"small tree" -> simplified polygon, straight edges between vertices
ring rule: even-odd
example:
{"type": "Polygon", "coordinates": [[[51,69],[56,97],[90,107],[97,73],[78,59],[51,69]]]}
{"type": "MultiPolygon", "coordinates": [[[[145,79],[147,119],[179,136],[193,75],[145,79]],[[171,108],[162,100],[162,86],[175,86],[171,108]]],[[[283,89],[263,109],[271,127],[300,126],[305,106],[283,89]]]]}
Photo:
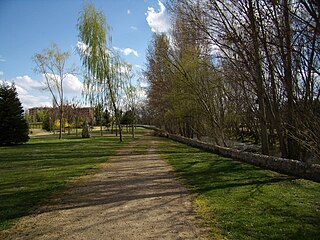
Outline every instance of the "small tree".
{"type": "Polygon", "coordinates": [[[53,127],[52,125],[54,124],[51,123],[52,119],[48,111],[45,111],[42,119],[42,129],[43,129],[47,131],[51,131],[53,127]]]}
{"type": "MultiPolygon", "coordinates": [[[[136,122],[136,108],[138,104],[139,97],[138,94],[138,90],[137,86],[134,85],[132,81],[134,77],[133,70],[132,72],[132,67],[130,64],[124,63],[123,66],[123,77],[122,86],[124,93],[125,102],[130,111],[125,112],[130,114],[130,121],[132,134],[132,138],[134,138],[135,134],[134,130],[136,122]]],[[[139,80],[138,83],[139,85],[139,80]]]]}
{"type": "Polygon", "coordinates": [[[89,124],[88,123],[86,119],[83,125],[82,134],[82,138],[90,138],[89,124]]]}
{"type": "Polygon", "coordinates": [[[27,142],[29,140],[28,131],[28,125],[26,120],[23,115],[23,109],[20,101],[17,95],[16,89],[14,85],[10,86],[5,83],[0,84],[0,120],[1,118],[0,125],[0,145],[4,145],[19,144],[27,142]]]}
{"type": "Polygon", "coordinates": [[[76,70],[72,69],[65,69],[66,61],[69,57],[71,53],[61,51],[56,44],[52,44],[50,48],[45,49],[40,53],[35,54],[33,59],[36,65],[35,72],[42,74],[45,79],[45,89],[49,91],[52,95],[54,104],[59,110],[59,123],[60,121],[59,128],[60,132],[59,133],[59,140],[62,136],[63,119],[64,107],[64,94],[63,83],[64,79],[69,75],[67,74],[71,74],[76,70]]]}

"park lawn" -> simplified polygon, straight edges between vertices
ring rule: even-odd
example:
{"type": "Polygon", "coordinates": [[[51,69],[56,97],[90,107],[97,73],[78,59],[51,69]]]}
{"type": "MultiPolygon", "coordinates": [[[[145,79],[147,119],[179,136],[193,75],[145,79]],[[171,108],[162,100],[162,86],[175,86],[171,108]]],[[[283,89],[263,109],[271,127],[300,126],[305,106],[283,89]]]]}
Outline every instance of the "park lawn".
{"type": "Polygon", "coordinates": [[[162,155],[173,167],[182,181],[186,183],[194,193],[194,200],[202,217],[209,226],[215,239],[319,239],[320,235],[320,184],[310,181],[293,178],[236,161],[165,139],[162,139],[159,145],[159,151],[162,155]]]}
{"type": "MultiPolygon", "coordinates": [[[[133,139],[129,134],[124,134],[124,143],[120,143],[118,137],[111,135],[100,137],[97,131],[94,137],[86,139],[80,138],[73,135],[65,135],[62,140],[59,140],[57,135],[52,135],[32,137],[28,143],[22,145],[6,147],[0,147],[0,230],[6,228],[20,217],[26,215],[54,193],[62,192],[67,183],[73,182],[80,177],[94,172],[98,168],[100,163],[104,163],[118,149],[133,139]]],[[[146,130],[137,129],[137,136],[141,136],[146,130]]]]}

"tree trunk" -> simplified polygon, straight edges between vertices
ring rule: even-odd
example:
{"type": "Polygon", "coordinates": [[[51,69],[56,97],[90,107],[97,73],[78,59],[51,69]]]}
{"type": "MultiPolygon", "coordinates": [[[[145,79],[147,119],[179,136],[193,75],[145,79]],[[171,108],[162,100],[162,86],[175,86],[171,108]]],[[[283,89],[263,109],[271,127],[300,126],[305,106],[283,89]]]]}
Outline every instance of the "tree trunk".
{"type": "Polygon", "coordinates": [[[76,136],[78,136],[78,117],[76,117],[76,136]]]}
{"type": "Polygon", "coordinates": [[[135,136],[135,126],[136,120],[135,122],[136,117],[135,110],[134,108],[132,109],[133,115],[133,119],[131,129],[132,127],[132,137],[134,140],[135,136]]]}
{"type": "Polygon", "coordinates": [[[284,21],[285,27],[284,32],[285,50],[284,57],[285,55],[284,74],[285,87],[287,95],[287,120],[288,138],[287,142],[288,146],[288,157],[294,159],[298,159],[297,153],[297,149],[298,145],[294,138],[296,129],[295,130],[294,111],[294,95],[293,84],[292,65],[292,61],[291,30],[291,26],[289,12],[289,5],[288,0],[284,0],[283,5],[284,3],[284,21]]]}
{"type": "MultiPolygon", "coordinates": [[[[268,108],[271,114],[271,122],[272,122],[277,134],[279,142],[281,154],[281,156],[287,158],[287,150],[285,142],[284,134],[284,129],[283,129],[280,115],[277,97],[277,92],[276,94],[277,89],[275,77],[274,65],[267,42],[268,40],[266,34],[265,27],[264,29],[264,24],[260,24],[263,37],[262,43],[266,55],[266,59],[268,64],[268,69],[270,77],[271,87],[270,92],[271,90],[271,95],[270,99],[267,99],[267,103],[266,105],[268,108]]],[[[260,8],[258,8],[260,19],[262,19],[260,8]]]]}
{"type": "Polygon", "coordinates": [[[122,126],[119,122],[119,138],[120,142],[123,142],[122,131],[122,126]]]}
{"type": "Polygon", "coordinates": [[[255,78],[256,83],[257,87],[257,94],[259,106],[259,115],[261,135],[262,147],[262,154],[268,155],[269,153],[268,135],[267,130],[266,110],[265,107],[265,98],[264,100],[265,93],[263,79],[263,74],[260,54],[259,49],[259,41],[258,34],[256,26],[256,20],[253,7],[252,0],[249,0],[249,14],[250,25],[252,32],[253,50],[254,71],[256,75],[255,78]]]}
{"type": "Polygon", "coordinates": [[[59,139],[62,139],[62,132],[63,118],[63,110],[61,105],[60,108],[60,114],[59,114],[60,116],[59,120],[60,124],[59,129],[59,139]]]}
{"type": "Polygon", "coordinates": [[[135,129],[135,125],[133,122],[131,126],[132,130],[132,137],[134,140],[135,136],[135,132],[134,127],[135,129]]]}

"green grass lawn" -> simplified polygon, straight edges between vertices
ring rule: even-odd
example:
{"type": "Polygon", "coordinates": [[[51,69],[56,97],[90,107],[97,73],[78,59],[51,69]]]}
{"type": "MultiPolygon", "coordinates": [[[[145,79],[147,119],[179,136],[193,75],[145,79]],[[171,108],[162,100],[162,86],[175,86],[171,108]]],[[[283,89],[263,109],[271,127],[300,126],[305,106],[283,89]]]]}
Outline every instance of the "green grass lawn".
{"type": "MultiPolygon", "coordinates": [[[[28,213],[52,194],[63,190],[66,184],[73,181],[79,177],[90,173],[99,167],[99,164],[105,162],[109,156],[126,143],[132,140],[130,134],[125,134],[124,139],[124,143],[119,143],[119,139],[113,135],[109,135],[101,137],[99,132],[96,132],[92,138],[85,139],[77,138],[73,135],[64,135],[62,140],[58,140],[58,135],[32,137],[28,143],[23,145],[6,147],[0,147],[0,229],[5,228],[20,217],[28,213]]],[[[143,129],[137,129],[137,136],[149,131],[143,129]]]]}
{"type": "Polygon", "coordinates": [[[245,164],[226,158],[162,138],[159,151],[170,163],[181,178],[192,190],[195,194],[195,201],[198,205],[199,211],[209,225],[216,240],[217,239],[320,239],[320,184],[309,181],[292,178],[245,164]]]}

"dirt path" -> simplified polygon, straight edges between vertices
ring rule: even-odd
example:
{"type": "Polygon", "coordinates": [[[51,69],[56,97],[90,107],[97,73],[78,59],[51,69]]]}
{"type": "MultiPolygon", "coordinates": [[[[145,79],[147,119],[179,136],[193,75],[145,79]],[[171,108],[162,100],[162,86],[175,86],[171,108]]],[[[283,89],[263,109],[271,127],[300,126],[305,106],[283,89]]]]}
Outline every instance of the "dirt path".
{"type": "Polygon", "coordinates": [[[118,152],[116,156],[112,157],[99,172],[92,177],[75,185],[58,198],[52,200],[50,204],[39,209],[36,214],[23,218],[14,226],[10,229],[0,233],[0,239],[106,239],[187,239],[205,239],[205,230],[197,225],[195,216],[187,189],[176,180],[171,168],[155,151],[157,140],[149,136],[144,136],[118,152]],[[142,148],[148,149],[141,155],[142,148]],[[140,153],[134,150],[140,148],[140,153]]]}

